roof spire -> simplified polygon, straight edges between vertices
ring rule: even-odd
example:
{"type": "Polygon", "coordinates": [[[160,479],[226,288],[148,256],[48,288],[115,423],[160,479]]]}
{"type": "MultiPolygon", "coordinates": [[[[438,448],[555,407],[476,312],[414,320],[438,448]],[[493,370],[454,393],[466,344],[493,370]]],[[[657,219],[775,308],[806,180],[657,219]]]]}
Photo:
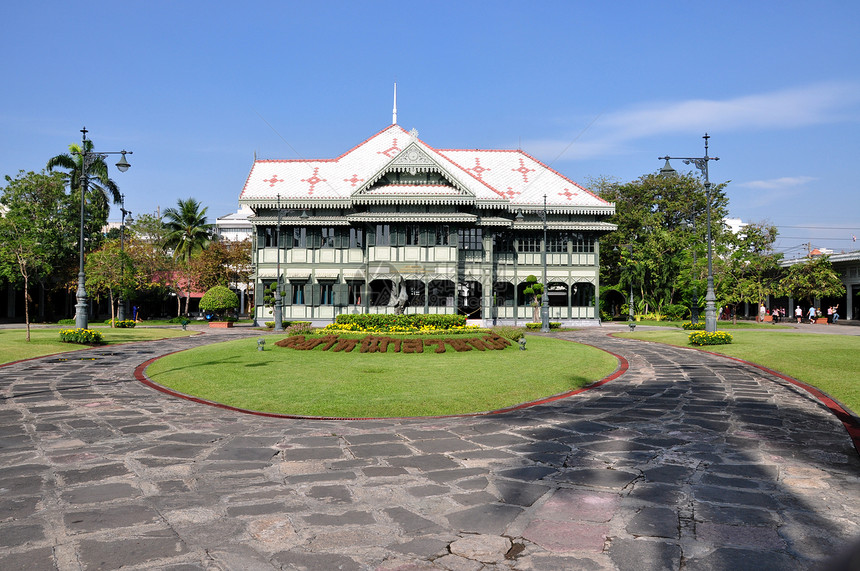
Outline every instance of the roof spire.
{"type": "Polygon", "coordinates": [[[395,80],[394,87],[394,102],[392,118],[392,124],[395,125],[397,124],[397,95],[396,82],[395,80]]]}

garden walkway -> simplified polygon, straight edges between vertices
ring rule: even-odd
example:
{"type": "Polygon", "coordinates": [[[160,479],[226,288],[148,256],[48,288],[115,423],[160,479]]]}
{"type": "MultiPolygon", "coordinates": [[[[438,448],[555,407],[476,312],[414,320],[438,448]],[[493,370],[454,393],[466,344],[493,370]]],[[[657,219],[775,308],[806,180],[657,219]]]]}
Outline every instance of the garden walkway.
{"type": "Polygon", "coordinates": [[[657,569],[712,570],[813,569],[860,538],[860,459],[841,422],[809,394],[755,367],[695,351],[608,337],[609,327],[557,335],[601,347],[625,358],[630,369],[613,381],[567,399],[498,415],[435,419],[344,421],[296,420],[251,416],[177,399],[152,390],[135,379],[134,368],[154,356],[232,337],[247,336],[251,351],[258,333],[245,330],[98,349],[16,363],[0,369],[0,569],[44,569],[299,570],[640,570],[657,569]]]}

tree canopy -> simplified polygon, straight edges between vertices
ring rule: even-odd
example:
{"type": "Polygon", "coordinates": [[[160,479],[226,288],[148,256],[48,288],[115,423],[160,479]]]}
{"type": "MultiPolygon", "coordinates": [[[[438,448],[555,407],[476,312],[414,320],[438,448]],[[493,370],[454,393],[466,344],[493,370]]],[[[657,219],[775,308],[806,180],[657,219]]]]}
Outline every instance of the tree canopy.
{"type": "Polygon", "coordinates": [[[805,299],[809,305],[813,304],[816,297],[833,297],[843,295],[846,289],[839,276],[833,269],[828,256],[822,256],[803,263],[795,264],[789,267],[786,276],[779,281],[779,288],[782,294],[799,299],[805,299]]]}
{"type": "Polygon", "coordinates": [[[196,254],[208,246],[213,239],[213,224],[208,223],[206,216],[207,208],[202,206],[195,198],[189,198],[185,200],[179,199],[176,208],[167,208],[164,213],[166,233],[164,246],[173,250],[174,257],[187,262],[196,254]]]}
{"type": "MultiPolygon", "coordinates": [[[[616,204],[616,214],[609,220],[619,228],[601,240],[601,281],[623,292],[632,284],[638,306],[643,301],[651,310],[661,310],[668,305],[682,303],[688,305],[704,293],[707,270],[706,228],[708,198],[703,182],[691,173],[668,178],[653,172],[627,184],[605,179],[592,181],[591,185],[602,198],[616,204]]],[[[725,184],[712,185],[710,194],[712,230],[716,252],[725,251],[724,229],[721,221],[727,213],[728,200],[724,192],[725,184]]]]}
{"type": "Polygon", "coordinates": [[[22,282],[24,287],[26,335],[30,341],[29,289],[31,282],[36,278],[50,275],[56,266],[63,262],[62,254],[69,232],[62,214],[67,202],[64,179],[59,173],[50,174],[20,171],[16,178],[6,177],[6,184],[0,196],[0,256],[0,274],[14,282],[22,282]]]}

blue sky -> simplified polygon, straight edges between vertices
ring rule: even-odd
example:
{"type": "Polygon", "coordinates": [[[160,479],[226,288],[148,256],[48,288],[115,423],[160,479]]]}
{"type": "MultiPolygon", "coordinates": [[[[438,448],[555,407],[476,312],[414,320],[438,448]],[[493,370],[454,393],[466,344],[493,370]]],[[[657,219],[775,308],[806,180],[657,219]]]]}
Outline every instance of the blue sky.
{"type": "Polygon", "coordinates": [[[605,175],[625,182],[661,168],[657,156],[702,156],[704,132],[710,133],[711,181],[728,182],[731,215],[747,221],[766,220],[780,227],[779,249],[789,255],[805,253],[807,243],[840,251],[860,248],[851,235],[860,235],[857,151],[860,147],[860,2],[844,1],[805,2],[380,2],[7,2],[0,14],[3,88],[0,93],[0,176],[41,169],[47,160],[79,140],[84,125],[99,151],[133,150],[129,172],[112,176],[126,196],[126,207],[136,214],[172,207],[179,198],[194,197],[208,206],[211,219],[232,212],[255,155],[261,158],[331,158],[391,124],[392,82],[398,83],[398,123],[437,148],[521,148],[578,182],[605,175]]]}

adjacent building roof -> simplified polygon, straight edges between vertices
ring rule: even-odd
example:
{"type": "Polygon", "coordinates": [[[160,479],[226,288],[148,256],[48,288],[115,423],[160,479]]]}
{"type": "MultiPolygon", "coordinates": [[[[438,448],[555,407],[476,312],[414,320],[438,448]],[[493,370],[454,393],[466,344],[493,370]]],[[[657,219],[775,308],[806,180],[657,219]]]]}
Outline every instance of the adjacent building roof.
{"type": "Polygon", "coordinates": [[[416,130],[409,132],[397,125],[391,125],[335,159],[310,160],[255,160],[239,198],[241,204],[253,207],[270,206],[278,199],[284,207],[302,208],[323,206],[348,207],[354,204],[388,204],[413,202],[423,204],[473,204],[480,207],[527,211],[542,208],[545,196],[548,209],[582,215],[608,215],[614,213],[614,206],[521,150],[434,149],[419,138],[416,130]]]}

